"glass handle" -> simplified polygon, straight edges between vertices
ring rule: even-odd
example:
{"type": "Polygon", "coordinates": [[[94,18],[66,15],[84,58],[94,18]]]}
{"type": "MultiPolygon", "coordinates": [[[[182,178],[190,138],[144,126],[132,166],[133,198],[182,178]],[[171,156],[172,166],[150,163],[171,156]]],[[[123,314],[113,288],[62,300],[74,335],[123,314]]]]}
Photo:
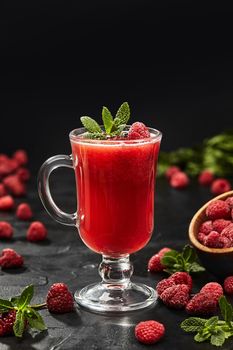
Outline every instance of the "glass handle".
{"type": "Polygon", "coordinates": [[[62,224],[72,226],[77,226],[77,213],[70,214],[65,212],[58,208],[53,199],[50,191],[49,180],[50,174],[56,169],[60,167],[64,167],[73,168],[73,163],[72,156],[64,155],[58,155],[50,158],[41,166],[38,177],[38,190],[40,198],[46,210],[52,218],[62,224]]]}

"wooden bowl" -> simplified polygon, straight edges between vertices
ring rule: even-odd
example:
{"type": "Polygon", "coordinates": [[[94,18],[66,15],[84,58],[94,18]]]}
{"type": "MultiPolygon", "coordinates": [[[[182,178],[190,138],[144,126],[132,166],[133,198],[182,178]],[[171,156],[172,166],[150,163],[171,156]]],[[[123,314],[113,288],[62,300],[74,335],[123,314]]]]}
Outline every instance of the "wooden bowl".
{"type": "Polygon", "coordinates": [[[219,199],[224,200],[229,197],[233,196],[233,191],[229,191],[216,197],[212,199],[200,208],[193,217],[190,224],[189,229],[189,238],[192,244],[196,249],[199,258],[203,266],[210,272],[219,277],[223,278],[230,275],[233,275],[233,247],[227,248],[210,248],[203,245],[197,240],[197,236],[199,231],[200,226],[203,222],[207,220],[205,213],[206,208],[211,202],[219,199]]]}

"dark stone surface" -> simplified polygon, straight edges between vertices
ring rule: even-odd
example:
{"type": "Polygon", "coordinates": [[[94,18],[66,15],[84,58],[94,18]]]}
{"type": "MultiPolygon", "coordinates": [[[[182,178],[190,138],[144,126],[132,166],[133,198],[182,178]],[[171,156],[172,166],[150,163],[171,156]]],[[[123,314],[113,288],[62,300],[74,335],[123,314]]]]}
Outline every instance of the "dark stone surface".
{"type": "MultiPolygon", "coordinates": [[[[186,316],[184,311],[171,311],[159,302],[154,306],[139,312],[127,313],[123,316],[104,316],[91,313],[77,307],[76,312],[57,316],[49,314],[48,310],[43,310],[42,313],[49,330],[41,333],[25,334],[23,340],[19,341],[13,337],[0,338],[0,350],[23,350],[38,349],[42,350],[79,349],[97,350],[108,349],[114,350],[143,349],[148,347],[139,344],[134,337],[134,327],[136,323],[142,320],[154,319],[163,322],[166,327],[166,335],[163,341],[151,347],[159,350],[212,349],[209,344],[199,344],[194,342],[192,336],[184,333],[178,325],[186,316]]],[[[16,221],[14,214],[0,214],[0,219],[7,219],[15,226],[14,240],[12,242],[0,241],[0,248],[11,247],[15,249],[25,257],[25,269],[8,271],[0,271],[0,297],[9,297],[16,294],[26,285],[32,282],[35,286],[35,295],[34,302],[43,302],[49,287],[52,283],[62,281],[68,285],[72,292],[78,288],[99,280],[97,268],[101,258],[84,246],[74,228],[66,227],[56,223],[49,217],[42,207],[37,195],[35,184],[31,184],[31,188],[27,200],[32,206],[37,220],[41,220],[47,225],[49,233],[47,241],[40,244],[29,243],[25,239],[25,234],[28,223],[16,221]]],[[[155,223],[155,228],[153,236],[149,244],[142,250],[131,257],[134,264],[134,280],[140,281],[154,287],[157,282],[167,275],[161,274],[151,274],[147,272],[147,262],[150,256],[164,246],[175,248],[180,248],[188,241],[187,232],[189,223],[195,211],[211,197],[208,189],[200,187],[195,180],[187,190],[177,191],[170,188],[165,180],[159,179],[157,183],[155,223]]],[[[68,176],[56,178],[57,184],[54,188],[54,195],[70,212],[75,206],[75,199],[72,179],[68,176]]],[[[205,273],[200,276],[194,278],[194,292],[198,290],[206,281],[215,280],[210,274],[205,273]]],[[[232,349],[231,341],[227,341],[223,349],[232,349]]]]}

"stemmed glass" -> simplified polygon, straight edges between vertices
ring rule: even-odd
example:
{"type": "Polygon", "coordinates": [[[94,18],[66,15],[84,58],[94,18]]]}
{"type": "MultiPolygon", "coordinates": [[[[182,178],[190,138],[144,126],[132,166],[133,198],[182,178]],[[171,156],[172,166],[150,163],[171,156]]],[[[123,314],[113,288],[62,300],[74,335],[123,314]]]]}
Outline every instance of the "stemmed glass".
{"type": "Polygon", "coordinates": [[[141,249],[147,244],[151,237],[154,225],[154,196],[156,167],[162,134],[157,130],[150,128],[150,138],[134,140],[100,140],[86,139],[82,136],[85,131],[84,127],[71,131],[70,136],[72,155],[58,155],[48,159],[41,167],[38,178],[38,188],[40,197],[47,212],[57,221],[65,225],[76,226],[83,241],[90,249],[102,255],[102,261],[99,266],[99,271],[102,281],[87,286],[80,290],[76,291],[74,296],[77,303],[93,311],[102,312],[120,312],[140,309],[148,306],[155,302],[157,296],[155,290],[141,283],[132,283],[130,279],[133,272],[133,267],[128,255],[141,249]],[[59,167],[68,167],[74,169],[76,178],[77,210],[74,214],[68,214],[57,207],[51,195],[49,185],[49,177],[52,171],[59,167]]]}

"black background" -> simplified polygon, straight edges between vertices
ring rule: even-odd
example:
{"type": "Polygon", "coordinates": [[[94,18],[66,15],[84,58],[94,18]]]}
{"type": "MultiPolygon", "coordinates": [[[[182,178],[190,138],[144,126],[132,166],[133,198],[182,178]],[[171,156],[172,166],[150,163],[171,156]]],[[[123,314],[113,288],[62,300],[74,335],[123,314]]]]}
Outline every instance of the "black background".
{"type": "Polygon", "coordinates": [[[95,116],[100,122],[101,106],[105,105],[114,111],[125,100],[130,103],[132,111],[132,121],[140,120],[163,131],[164,135],[162,146],[164,150],[196,144],[205,138],[232,126],[232,12],[227,2],[168,1],[131,0],[105,1],[55,1],[47,0],[19,1],[5,1],[4,8],[0,13],[1,21],[0,35],[1,39],[1,120],[0,151],[10,153],[19,147],[27,148],[36,170],[44,159],[54,154],[70,152],[68,136],[68,131],[80,126],[79,117],[83,115],[95,116]]]}

